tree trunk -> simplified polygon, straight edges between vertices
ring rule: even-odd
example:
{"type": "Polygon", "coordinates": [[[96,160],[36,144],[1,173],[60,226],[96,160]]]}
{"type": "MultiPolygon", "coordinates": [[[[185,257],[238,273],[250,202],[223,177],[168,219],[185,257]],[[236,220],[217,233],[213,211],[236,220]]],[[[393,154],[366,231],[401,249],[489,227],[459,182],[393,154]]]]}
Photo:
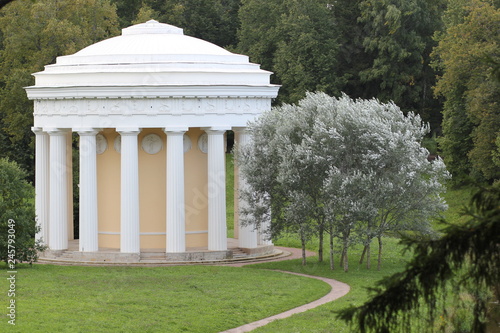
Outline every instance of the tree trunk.
{"type": "Polygon", "coordinates": [[[330,247],[330,269],[333,270],[334,270],[334,251],[333,247],[334,243],[333,237],[334,239],[333,232],[332,228],[330,228],[330,239],[329,243],[330,247]]]}
{"type": "Polygon", "coordinates": [[[366,255],[367,257],[367,269],[371,269],[371,251],[370,242],[366,245],[367,251],[366,255]]]}
{"type": "Polygon", "coordinates": [[[343,253],[343,264],[344,272],[348,272],[348,251],[347,247],[345,247],[343,253]]]}
{"type": "Polygon", "coordinates": [[[302,252],[302,265],[305,266],[306,264],[306,242],[304,238],[302,237],[301,236],[302,252]]]}
{"type": "Polygon", "coordinates": [[[367,249],[367,245],[365,244],[362,254],[359,261],[359,265],[361,265],[363,263],[364,259],[367,249]]]}
{"type": "Polygon", "coordinates": [[[378,261],[377,270],[379,270],[380,272],[381,267],[382,251],[383,246],[382,241],[382,237],[380,236],[378,236],[379,249],[378,254],[378,261]]]}
{"type": "Polygon", "coordinates": [[[324,229],[323,225],[320,225],[319,228],[319,241],[318,258],[318,262],[322,262],[323,260],[323,243],[324,233],[324,229]]]}
{"type": "Polygon", "coordinates": [[[342,261],[342,265],[344,269],[344,272],[348,272],[348,255],[347,257],[348,251],[348,239],[347,241],[348,235],[345,235],[344,238],[343,242],[342,261]]]}

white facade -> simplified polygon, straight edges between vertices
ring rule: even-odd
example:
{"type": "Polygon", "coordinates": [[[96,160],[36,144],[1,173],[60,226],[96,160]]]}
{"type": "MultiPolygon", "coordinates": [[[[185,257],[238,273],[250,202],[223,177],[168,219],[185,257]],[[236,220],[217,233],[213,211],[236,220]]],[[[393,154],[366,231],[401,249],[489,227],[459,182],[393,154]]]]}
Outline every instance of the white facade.
{"type": "MultiPolygon", "coordinates": [[[[271,107],[271,100],[276,97],[279,87],[269,83],[270,73],[249,62],[247,56],[234,54],[206,41],[183,35],[182,29],[151,20],[122,30],[122,35],[93,44],[72,55],[58,57],[56,63],[45,67],[44,71],[35,74],[35,85],[26,88],[28,97],[34,101],[34,131],[36,135],[36,205],[38,221],[42,228],[39,235],[51,250],[67,250],[71,226],[71,166],[67,163],[70,150],[68,133],[78,133],[80,141],[80,252],[99,252],[98,238],[100,223],[98,219],[98,169],[95,156],[108,148],[100,133],[102,129],[114,129],[121,138],[120,159],[120,253],[140,253],[140,210],[139,149],[145,149],[137,138],[144,129],[161,129],[166,135],[165,147],[150,134],[150,149],[166,149],[166,239],[165,252],[170,253],[183,253],[187,251],[185,238],[186,232],[184,203],[185,167],[184,156],[186,149],[186,132],[193,128],[200,128],[207,133],[207,147],[208,170],[199,170],[208,173],[208,251],[226,251],[225,184],[221,179],[225,172],[224,153],[224,135],[227,130],[237,129],[242,142],[250,139],[244,130],[248,122],[271,107]]],[[[258,232],[241,227],[240,236],[241,248],[256,247],[260,243],[258,232]]],[[[242,179],[239,186],[245,186],[242,179]]]]}

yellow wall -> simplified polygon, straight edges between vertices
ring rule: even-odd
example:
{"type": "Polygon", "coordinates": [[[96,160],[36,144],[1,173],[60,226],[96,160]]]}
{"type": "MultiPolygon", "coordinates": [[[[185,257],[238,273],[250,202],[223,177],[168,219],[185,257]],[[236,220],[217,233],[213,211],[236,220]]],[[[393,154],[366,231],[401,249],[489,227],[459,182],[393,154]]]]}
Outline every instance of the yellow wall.
{"type": "MultiPolygon", "coordinates": [[[[142,234],[140,239],[141,249],[166,249],[166,243],[166,173],[166,136],[161,129],[143,129],[139,135],[138,147],[139,153],[139,173],[140,229],[141,233],[161,233],[161,235],[142,234]],[[152,133],[157,134],[162,138],[163,146],[159,153],[152,155],[144,152],[140,144],[143,137],[152,133]]],[[[186,134],[191,138],[192,148],[184,155],[185,175],[186,233],[186,247],[206,247],[208,243],[208,192],[207,155],[198,149],[198,137],[204,133],[200,128],[190,128],[186,134]],[[190,234],[189,232],[199,232],[203,232],[190,234]]],[[[98,202],[99,232],[120,233],[120,154],[114,150],[114,140],[119,134],[113,129],[104,129],[101,133],[106,137],[108,146],[105,152],[97,156],[98,202]]],[[[120,249],[120,234],[99,234],[99,247],[120,249]]]]}
{"type": "MultiPolygon", "coordinates": [[[[103,134],[107,140],[107,148],[105,152],[97,155],[98,215],[98,228],[99,232],[107,232],[120,233],[120,166],[120,154],[114,150],[114,140],[119,134],[113,129],[105,129],[99,134],[103,134]]],[[[120,248],[120,235],[99,234],[99,247],[112,248],[120,248]]]]}
{"type": "MultiPolygon", "coordinates": [[[[192,149],[185,153],[185,195],[186,217],[186,232],[208,231],[208,189],[207,154],[203,153],[198,147],[198,138],[205,132],[198,128],[190,128],[186,134],[190,137],[192,145],[192,149]]],[[[186,247],[204,247],[208,245],[208,233],[197,233],[195,234],[187,234],[186,239],[186,247]]]]}
{"type": "MultiPolygon", "coordinates": [[[[139,180],[140,222],[140,233],[166,233],[166,147],[166,134],[160,129],[144,129],[138,136],[139,180]],[[159,153],[153,154],[149,154],[144,151],[141,146],[142,139],[149,134],[155,134],[161,137],[163,146],[159,153]]],[[[141,248],[166,248],[166,236],[164,235],[141,235],[140,240],[141,248]]]]}

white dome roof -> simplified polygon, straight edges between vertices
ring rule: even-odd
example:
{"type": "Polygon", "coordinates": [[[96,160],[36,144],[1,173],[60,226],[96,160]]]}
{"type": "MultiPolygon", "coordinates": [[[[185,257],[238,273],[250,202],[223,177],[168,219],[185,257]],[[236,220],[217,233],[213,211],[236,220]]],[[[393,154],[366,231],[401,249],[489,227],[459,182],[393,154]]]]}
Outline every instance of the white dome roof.
{"type": "Polygon", "coordinates": [[[144,86],[194,85],[269,86],[270,72],[261,70],[259,65],[250,63],[247,56],[232,53],[216,45],[200,39],[184,35],[181,28],[151,20],[147,22],[122,29],[122,35],[104,40],[89,46],[71,55],[58,57],[55,64],[46,66],[45,71],[34,74],[36,81],[35,87],[61,87],[144,86]]]}
{"type": "Polygon", "coordinates": [[[171,62],[194,61],[215,61],[223,63],[248,63],[248,56],[234,54],[216,45],[200,39],[184,35],[182,29],[171,25],[160,23],[154,20],[123,29],[121,36],[110,38],[89,46],[70,56],[65,56],[57,58],[57,65],[106,64],[129,63],[171,62]]]}

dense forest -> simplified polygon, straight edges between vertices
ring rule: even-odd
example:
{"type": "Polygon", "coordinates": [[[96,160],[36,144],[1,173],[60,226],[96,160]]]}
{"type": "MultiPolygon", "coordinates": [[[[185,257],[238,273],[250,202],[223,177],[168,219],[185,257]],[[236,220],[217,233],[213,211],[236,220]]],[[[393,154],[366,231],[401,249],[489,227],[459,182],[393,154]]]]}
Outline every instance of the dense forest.
{"type": "Polygon", "coordinates": [[[272,83],[283,85],[275,104],[294,103],[304,97],[307,91],[321,91],[337,97],[343,92],[354,98],[377,98],[383,102],[393,101],[406,112],[415,112],[431,125],[431,135],[425,143],[432,153],[442,156],[456,183],[472,180],[476,182],[493,182],[500,178],[500,84],[495,79],[499,74],[500,52],[500,0],[162,0],[39,0],[27,1],[15,0],[0,9],[0,157],[7,157],[17,162],[33,176],[32,102],[27,99],[23,87],[34,84],[32,73],[42,70],[44,65],[54,63],[57,56],[73,53],[90,44],[119,34],[121,28],[152,19],[182,27],[185,34],[207,40],[231,51],[248,55],[251,61],[272,72],[272,83]]]}

